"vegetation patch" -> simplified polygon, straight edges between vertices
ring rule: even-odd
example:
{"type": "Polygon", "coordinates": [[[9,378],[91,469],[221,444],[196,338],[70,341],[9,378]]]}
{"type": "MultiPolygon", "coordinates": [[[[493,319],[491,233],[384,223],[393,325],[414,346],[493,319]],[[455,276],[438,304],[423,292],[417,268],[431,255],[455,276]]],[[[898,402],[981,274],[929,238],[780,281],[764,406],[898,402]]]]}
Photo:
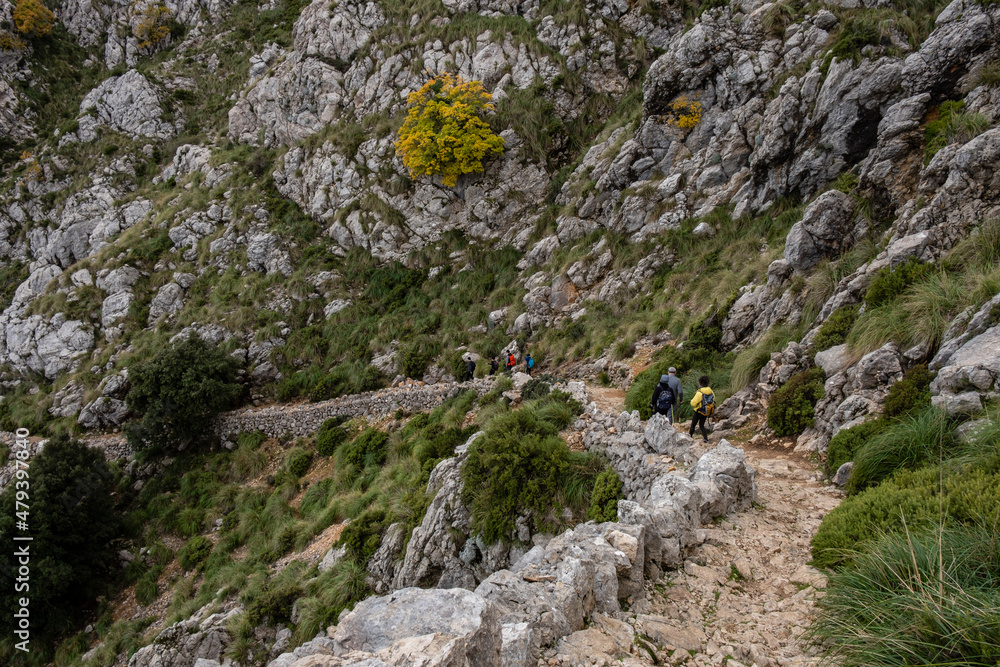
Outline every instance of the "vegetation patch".
{"type": "Polygon", "coordinates": [[[813,340],[814,351],[818,352],[845,343],[857,317],[858,311],[858,305],[841,307],[832,313],[822,325],[813,340]]]}
{"type": "Polygon", "coordinates": [[[815,367],[801,372],[791,377],[788,382],[771,396],[767,413],[767,424],[780,437],[799,435],[814,424],[814,406],[824,395],[825,374],[821,368],[815,367]]]}

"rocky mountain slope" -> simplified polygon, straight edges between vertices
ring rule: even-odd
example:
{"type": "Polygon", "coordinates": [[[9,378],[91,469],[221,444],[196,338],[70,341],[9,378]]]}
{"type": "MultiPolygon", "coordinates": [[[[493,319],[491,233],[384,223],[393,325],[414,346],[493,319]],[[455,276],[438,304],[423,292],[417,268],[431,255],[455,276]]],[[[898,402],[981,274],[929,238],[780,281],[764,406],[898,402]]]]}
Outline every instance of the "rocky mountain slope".
{"type": "MultiPolygon", "coordinates": [[[[823,370],[811,427],[794,434],[797,451],[824,456],[831,436],[880,414],[891,386],[923,363],[933,372],[933,402],[953,414],[974,414],[997,397],[1000,325],[1000,4],[988,0],[780,2],[707,0],[703,3],[463,0],[204,2],[188,0],[54,3],[51,34],[20,32],[16,3],[0,0],[0,430],[44,434],[116,431],[131,418],[128,371],[171,343],[197,335],[236,359],[253,404],[333,400],[373,419],[433,409],[472,357],[482,377],[491,357],[530,350],[542,368],[568,378],[638,388],[645,348],[694,351],[685,371],[711,365],[720,405],[718,430],[728,434],[755,424],[776,391],[815,365],[823,370]],[[409,94],[444,71],[482,82],[496,106],[485,120],[505,141],[504,153],[452,186],[407,172],[394,146],[409,94]],[[372,406],[368,392],[409,379],[423,383],[372,406]]],[[[585,524],[525,554],[443,534],[443,525],[463,525],[454,504],[435,497],[425,518],[439,526],[383,527],[373,590],[384,594],[420,584],[475,589],[446,603],[476,607],[480,628],[416,628],[429,644],[391,633],[369,642],[343,624],[322,650],[373,664],[414,661],[419,653],[466,657],[522,645],[533,660],[587,621],[614,629],[618,597],[593,586],[639,587],[662,567],[681,565],[702,521],[731,512],[753,493],[689,514],[657,505],[693,485],[710,506],[714,483],[700,483],[698,456],[687,459],[635,413],[601,417],[593,409],[571,430],[621,476],[625,497],[616,523],[585,524]],[[523,572],[544,562],[548,568],[596,541],[606,553],[567,577],[577,593],[549,605],[568,620],[557,632],[493,589],[506,576],[512,590],[545,588],[564,574],[523,572]],[[614,540],[644,542],[630,552],[614,540]]],[[[184,660],[223,656],[214,633],[236,618],[230,598],[221,614],[170,625],[151,647],[201,632],[215,653],[184,650],[184,660]]],[[[288,418],[280,404],[255,425],[227,415],[242,430],[307,436],[335,412],[288,418]]],[[[436,465],[427,490],[452,488],[461,455],[436,465]]],[[[354,613],[413,613],[402,601],[399,608],[354,613]]],[[[718,467],[737,454],[720,447],[718,467]]],[[[556,594],[521,591],[525,601],[556,594]]]]}

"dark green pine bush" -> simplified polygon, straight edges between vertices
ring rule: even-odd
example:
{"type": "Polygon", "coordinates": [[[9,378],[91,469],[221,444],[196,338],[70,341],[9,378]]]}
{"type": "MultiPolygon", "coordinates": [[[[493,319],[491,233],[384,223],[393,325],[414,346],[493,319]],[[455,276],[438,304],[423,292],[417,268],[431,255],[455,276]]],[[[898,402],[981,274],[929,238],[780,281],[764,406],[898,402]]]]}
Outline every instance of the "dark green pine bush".
{"type": "Polygon", "coordinates": [[[827,459],[825,469],[829,477],[833,476],[844,463],[854,460],[855,452],[859,449],[871,438],[889,426],[888,420],[878,419],[862,423],[840,431],[830,440],[827,451],[827,459]]]}
{"type": "Polygon", "coordinates": [[[362,469],[374,465],[381,465],[385,462],[388,452],[388,434],[373,428],[367,428],[351,442],[341,448],[343,457],[342,462],[362,469]]]}
{"type": "Polygon", "coordinates": [[[788,382],[771,396],[767,414],[767,424],[781,437],[798,435],[814,424],[814,405],[824,396],[824,370],[815,366],[791,377],[788,382]]]}
{"type": "Polygon", "coordinates": [[[608,467],[597,475],[591,495],[591,501],[587,513],[587,519],[600,522],[616,521],[618,500],[622,498],[622,484],[618,475],[612,468],[608,467]]]}
{"type": "Polygon", "coordinates": [[[322,456],[330,456],[334,454],[339,446],[347,440],[349,434],[341,425],[345,419],[341,417],[333,417],[324,421],[317,434],[317,453],[322,456]]]}
{"type": "Polygon", "coordinates": [[[870,307],[877,307],[895,301],[907,287],[922,280],[930,270],[930,266],[915,259],[911,259],[895,268],[884,267],[877,272],[864,296],[865,303],[870,307]]]}
{"type": "Polygon", "coordinates": [[[339,539],[338,544],[346,547],[347,556],[356,563],[364,567],[375,553],[381,540],[381,533],[388,524],[385,511],[379,507],[365,512],[349,523],[344,529],[339,539]]]}
{"type": "Polygon", "coordinates": [[[858,305],[840,307],[830,315],[820,328],[813,342],[815,353],[845,343],[858,314],[858,305]]]}
{"type": "Polygon", "coordinates": [[[888,418],[899,417],[931,404],[931,396],[929,385],[933,377],[926,365],[921,364],[913,367],[905,374],[903,378],[891,387],[883,406],[883,415],[888,418]]]}

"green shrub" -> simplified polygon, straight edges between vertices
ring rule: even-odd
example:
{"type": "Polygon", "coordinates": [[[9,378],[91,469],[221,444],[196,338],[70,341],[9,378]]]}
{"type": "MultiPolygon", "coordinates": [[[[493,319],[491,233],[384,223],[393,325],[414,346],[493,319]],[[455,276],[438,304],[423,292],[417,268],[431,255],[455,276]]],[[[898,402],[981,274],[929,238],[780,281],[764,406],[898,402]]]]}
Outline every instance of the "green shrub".
{"type": "Polygon", "coordinates": [[[892,424],[867,440],[854,454],[854,465],[846,487],[849,494],[858,492],[876,484],[901,469],[913,469],[929,461],[937,455],[950,453],[954,443],[954,436],[943,411],[930,406],[920,412],[892,424]]]}
{"type": "Polygon", "coordinates": [[[438,347],[433,340],[424,338],[414,340],[408,343],[401,345],[397,353],[397,363],[400,373],[408,378],[419,379],[423,376],[438,354],[438,347]]]}
{"type": "Polygon", "coordinates": [[[917,530],[938,522],[943,509],[947,523],[972,525],[981,522],[993,522],[1000,511],[1000,473],[996,467],[946,464],[942,466],[929,466],[916,471],[903,471],[875,486],[848,498],[826,516],[812,541],[813,564],[819,567],[838,567],[851,563],[858,551],[883,534],[899,534],[906,528],[917,530]]]}
{"type": "Polygon", "coordinates": [[[366,566],[380,544],[382,531],[388,524],[386,513],[383,509],[375,508],[365,512],[350,522],[344,529],[337,543],[345,547],[349,558],[362,567],[366,566]]]}
{"type": "Polygon", "coordinates": [[[616,521],[618,500],[622,498],[622,483],[617,473],[609,467],[597,475],[591,495],[591,501],[587,513],[587,519],[600,522],[616,521]]]}
{"type": "Polygon", "coordinates": [[[351,442],[342,448],[344,463],[355,466],[360,469],[373,465],[381,465],[385,461],[388,452],[387,448],[389,437],[386,433],[373,428],[367,428],[351,442]]]}
{"type": "Polygon", "coordinates": [[[814,424],[814,405],[824,396],[824,372],[821,368],[815,367],[801,372],[791,377],[788,382],[771,396],[767,414],[767,424],[780,437],[797,435],[814,424]]]}
{"type": "Polygon", "coordinates": [[[211,541],[202,536],[194,536],[177,552],[178,561],[183,570],[187,571],[196,567],[206,560],[212,551],[213,545],[211,541]]]}
{"type": "Polygon", "coordinates": [[[991,666],[1000,663],[1000,544],[994,527],[987,525],[966,529],[944,529],[939,527],[914,534],[889,536],[880,540],[856,558],[854,567],[835,574],[818,602],[821,612],[811,634],[822,642],[838,665],[948,665],[991,666]]]}
{"type": "Polygon", "coordinates": [[[892,385],[883,405],[883,414],[889,418],[897,417],[907,414],[930,404],[931,400],[929,385],[933,377],[926,365],[922,364],[912,367],[901,380],[892,385]]]}
{"type": "Polygon", "coordinates": [[[835,57],[840,60],[852,59],[856,62],[861,59],[861,49],[866,46],[877,46],[880,42],[878,31],[873,23],[862,16],[849,19],[845,22],[839,36],[828,52],[824,63],[827,68],[831,57],[835,57]]]}
{"type": "Polygon", "coordinates": [[[512,541],[516,537],[515,520],[522,514],[529,514],[536,530],[554,529],[558,523],[558,498],[565,484],[572,476],[569,448],[557,435],[558,428],[546,419],[552,415],[540,415],[531,405],[520,410],[501,414],[490,421],[483,435],[471,445],[468,458],[462,470],[463,483],[463,500],[471,507],[473,528],[489,543],[512,541]]]}
{"type": "Polygon", "coordinates": [[[547,396],[552,386],[542,378],[533,378],[524,385],[521,391],[521,395],[523,400],[539,399],[547,396]]]}
{"type": "Polygon", "coordinates": [[[860,448],[871,438],[889,426],[888,420],[882,419],[871,420],[840,431],[830,440],[827,451],[827,458],[825,469],[828,476],[833,476],[844,463],[853,461],[855,453],[860,448]]]}
{"type": "Polygon", "coordinates": [[[317,434],[317,451],[320,456],[329,456],[333,455],[338,447],[347,440],[349,434],[341,425],[346,420],[342,417],[333,417],[324,421],[317,434]]]}
{"type": "Polygon", "coordinates": [[[840,308],[830,315],[820,328],[813,341],[814,351],[818,352],[845,343],[858,314],[858,306],[854,305],[840,308]]]}
{"type": "Polygon", "coordinates": [[[414,453],[422,466],[452,456],[456,447],[464,443],[472,434],[472,431],[454,427],[445,429],[441,424],[433,424],[425,428],[414,447],[414,453]]]}
{"type": "Polygon", "coordinates": [[[923,279],[929,271],[929,266],[914,259],[910,260],[893,268],[886,266],[877,272],[866,292],[864,299],[869,308],[877,307],[891,302],[897,299],[907,287],[923,279]]]}
{"type": "Polygon", "coordinates": [[[20,597],[30,596],[32,648],[45,645],[73,623],[82,612],[107,590],[107,584],[118,570],[116,541],[123,533],[123,522],[118,508],[115,479],[101,452],[63,435],[50,439],[43,450],[32,459],[23,478],[12,479],[0,497],[0,538],[6,546],[0,554],[0,598],[6,630],[12,638],[20,597]],[[15,591],[15,580],[20,564],[13,545],[28,544],[14,541],[16,536],[30,535],[30,591],[15,591]],[[18,529],[15,522],[25,518],[14,514],[24,508],[15,506],[15,500],[23,501],[24,481],[29,482],[28,532],[18,529]]]}
{"type": "Polygon", "coordinates": [[[238,363],[228,354],[196,337],[192,337],[178,344],[166,347],[149,360],[132,366],[129,373],[131,388],[126,398],[129,407],[141,416],[140,420],[126,425],[125,431],[131,446],[138,450],[153,446],[174,446],[203,441],[212,433],[211,421],[219,413],[235,406],[244,393],[237,374],[238,363]]]}
{"type": "Polygon", "coordinates": [[[311,465],[313,456],[312,453],[305,449],[297,447],[291,450],[285,461],[285,465],[287,472],[297,479],[303,476],[308,470],[311,465]]]}
{"type": "Polygon", "coordinates": [[[254,598],[247,607],[247,615],[252,625],[256,625],[267,619],[271,625],[290,620],[292,609],[295,602],[302,595],[303,591],[297,583],[288,581],[276,584],[272,582],[262,594],[254,598]]]}

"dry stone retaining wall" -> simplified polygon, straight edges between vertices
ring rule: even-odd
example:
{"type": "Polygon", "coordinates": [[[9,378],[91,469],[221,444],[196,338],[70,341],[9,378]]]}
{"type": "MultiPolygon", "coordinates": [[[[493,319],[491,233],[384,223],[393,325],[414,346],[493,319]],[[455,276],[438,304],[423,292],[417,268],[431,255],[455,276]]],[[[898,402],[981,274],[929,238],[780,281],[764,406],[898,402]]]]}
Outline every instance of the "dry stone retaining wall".
{"type": "Polygon", "coordinates": [[[432,410],[449,398],[465,390],[473,389],[481,396],[493,389],[494,378],[480,378],[470,382],[460,383],[444,383],[431,385],[409,384],[377,391],[345,396],[327,401],[294,405],[278,405],[261,408],[250,407],[222,414],[216,421],[215,430],[220,437],[226,438],[244,432],[262,431],[268,437],[279,437],[289,434],[296,438],[315,433],[326,419],[337,416],[353,418],[362,417],[373,420],[379,420],[391,416],[399,409],[412,413],[432,410]]]}

